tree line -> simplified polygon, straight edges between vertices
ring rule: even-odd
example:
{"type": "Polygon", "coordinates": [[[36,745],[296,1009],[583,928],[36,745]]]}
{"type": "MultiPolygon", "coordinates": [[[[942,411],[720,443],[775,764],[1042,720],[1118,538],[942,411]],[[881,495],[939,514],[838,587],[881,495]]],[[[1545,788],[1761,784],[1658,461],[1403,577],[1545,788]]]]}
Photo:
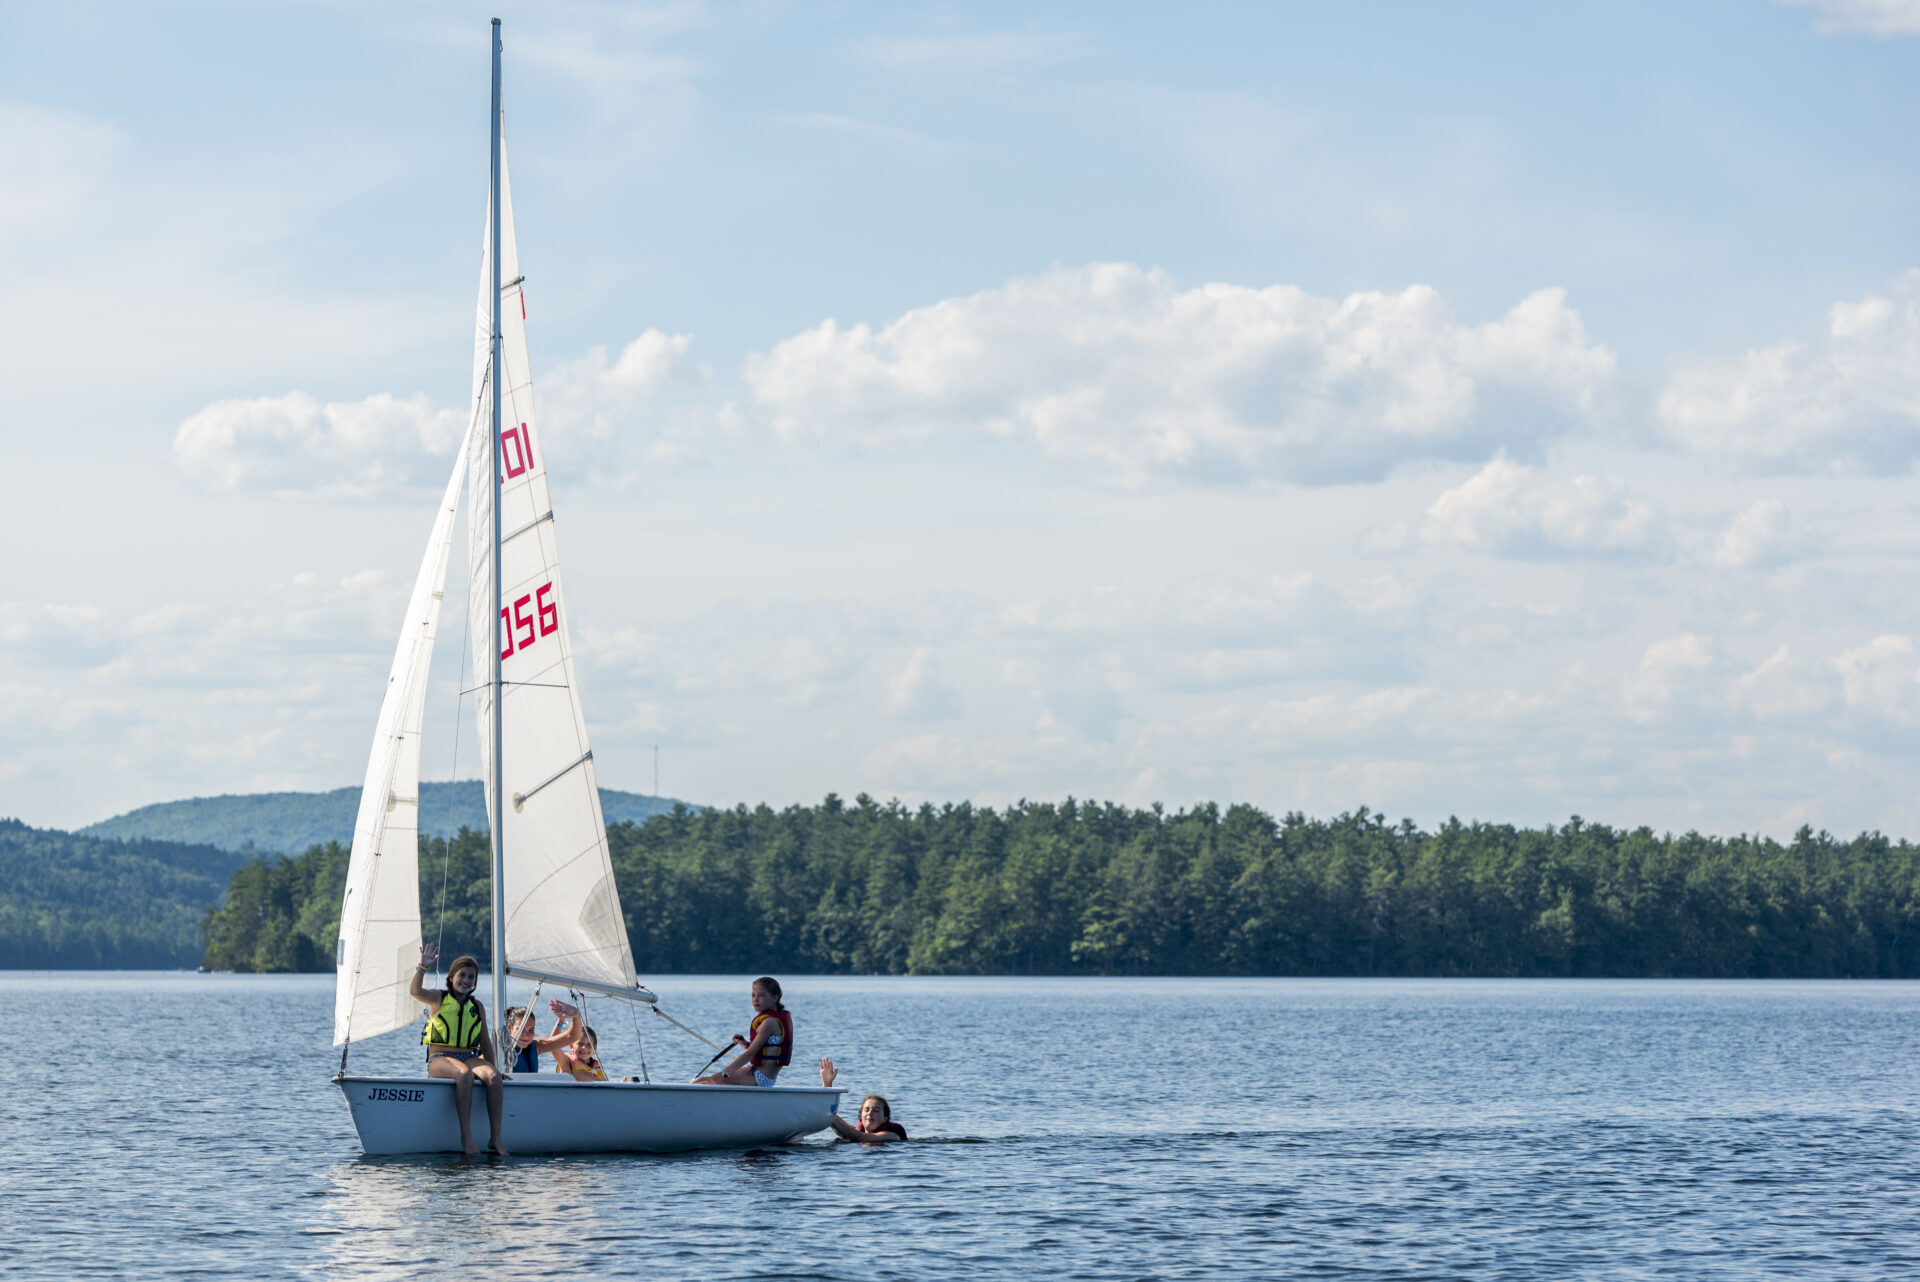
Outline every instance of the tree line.
{"type": "MultiPolygon", "coordinates": [[[[1905,977],[1920,975],[1920,847],[1870,832],[1846,841],[1804,828],[1791,841],[1619,829],[1580,821],[1535,829],[1451,820],[1431,832],[1363,810],[1325,820],[1208,804],[1177,812],[1088,803],[1023,803],[1007,808],[881,804],[864,795],[849,804],[832,795],[815,807],[687,809],[607,829],[632,951],[641,974],[708,972],[1207,975],[1905,977]]],[[[205,923],[207,965],[242,970],[330,969],[347,851],[332,844],[242,868],[205,923]]],[[[487,835],[467,828],[451,839],[423,838],[420,863],[423,933],[452,953],[486,955],[490,929],[487,835]]]]}
{"type": "Polygon", "coordinates": [[[85,969],[193,967],[204,951],[202,923],[209,906],[217,904],[243,857],[211,846],[147,840],[122,841],[29,827],[17,820],[0,818],[0,969],[31,968],[85,969]]]}

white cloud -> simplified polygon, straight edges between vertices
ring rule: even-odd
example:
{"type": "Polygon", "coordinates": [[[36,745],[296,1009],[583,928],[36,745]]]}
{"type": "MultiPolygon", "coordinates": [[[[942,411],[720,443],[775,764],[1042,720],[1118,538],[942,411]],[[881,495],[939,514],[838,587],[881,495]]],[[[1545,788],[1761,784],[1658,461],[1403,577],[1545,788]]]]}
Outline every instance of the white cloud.
{"type": "Polygon", "coordinates": [[[938,663],[932,647],[920,646],[913,651],[905,667],[889,683],[887,705],[892,712],[911,720],[926,721],[950,720],[960,715],[960,701],[955,691],[940,680],[938,663]]]}
{"type": "Polygon", "coordinates": [[[1034,730],[1043,737],[1054,738],[1069,732],[1097,745],[1115,742],[1128,715],[1119,695],[1114,689],[1088,684],[1055,688],[1038,693],[1043,705],[1034,730]]]}
{"type": "MultiPolygon", "coordinates": [[[[424,395],[400,397],[382,392],[354,402],[323,402],[297,390],[281,396],[219,401],[181,423],[172,448],[173,463],[185,476],[215,491],[257,490],[362,497],[399,488],[443,485],[465,427],[463,411],[434,408],[424,395]]],[[[544,436],[564,442],[583,476],[609,476],[617,442],[627,438],[642,444],[650,462],[687,457],[728,420],[725,406],[716,404],[706,373],[685,360],[691,337],[649,329],[612,356],[603,345],[540,374],[536,391],[544,436]]]]}
{"type": "Polygon", "coordinates": [[[1849,707],[1903,723],[1911,723],[1920,713],[1920,664],[1911,638],[1903,635],[1882,635],[1863,645],[1840,654],[1833,663],[1843,682],[1844,700],[1849,707]]]}
{"type": "Polygon", "coordinates": [[[96,606],[84,604],[6,602],[0,605],[0,653],[14,672],[27,663],[41,663],[58,668],[93,666],[118,652],[121,644],[104,612],[96,606]]]}
{"type": "Polygon", "coordinates": [[[434,409],[423,394],[403,399],[382,393],[354,402],[323,403],[297,390],[281,396],[215,402],[182,422],[171,449],[175,466],[186,476],[211,489],[362,495],[395,486],[443,484],[466,424],[460,412],[434,409]]]}
{"type": "Polygon", "coordinates": [[[1722,565],[1747,568],[1769,568],[1783,563],[1791,558],[1797,546],[1791,531],[1790,514],[1787,505],[1778,499],[1757,500],[1731,518],[1717,545],[1713,559],[1722,565]]]}
{"type": "Polygon", "coordinates": [[[1653,548],[1661,538],[1661,520],[1651,504],[1632,495],[1621,480],[1584,475],[1562,480],[1505,459],[1495,459],[1468,480],[1438,496],[1428,508],[1422,534],[1429,541],[1511,556],[1546,559],[1643,553],[1653,548]]]}
{"type": "Polygon", "coordinates": [[[1750,351],[1738,360],[1697,365],[1676,372],[1659,398],[1659,414],[1670,436],[1680,444],[1754,469],[1797,472],[1854,471],[1897,473],[1908,471],[1920,456],[1920,269],[1899,276],[1887,295],[1832,305],[1826,342],[1817,348],[1793,341],[1750,351]]]}
{"type": "Polygon", "coordinates": [[[1030,439],[1051,455],[1092,461],[1129,482],[1157,474],[1220,478],[1263,476],[1313,482],[1380,477],[1414,458],[1481,458],[1498,448],[1528,454],[1553,437],[1592,425],[1613,379],[1613,356],[1591,342],[1560,290],[1540,290],[1488,325],[1462,325],[1433,290],[1423,287],[1328,300],[1287,285],[1258,289],[1219,283],[1181,291],[1165,273],[1125,264],[1099,264],[1010,282],[998,289],[914,310],[878,329],[826,322],[747,359],[745,380],[777,431],[788,438],[881,442],[965,433],[1030,439]]]}
{"type": "MultiPolygon", "coordinates": [[[[609,787],[647,786],[651,744],[664,744],[663,785],[696,801],[796,800],[830,790],[990,802],[1071,793],[1180,804],[1209,797],[1323,812],[1365,802],[1431,821],[1449,812],[1539,822],[1559,801],[1594,817],[1686,825],[1678,781],[1708,793],[1721,826],[1897,768],[1905,726],[1920,720],[1913,633],[1839,627],[1818,642],[1754,634],[1725,611],[1796,601],[1774,577],[1696,617],[1678,559],[1634,567],[1602,561],[1540,568],[1477,562],[1435,574],[1289,573],[993,596],[946,593],[871,605],[848,599],[717,605],[678,616],[656,595],[596,600],[576,634],[594,741],[609,787]],[[1567,617],[1535,616],[1516,584],[1523,577],[1570,580],[1567,617]]],[[[227,609],[6,606],[0,653],[45,696],[9,728],[7,757],[27,763],[20,789],[93,756],[140,785],[124,804],[226,788],[339,786],[358,777],[404,591],[403,576],[327,573],[270,584],[227,609]],[[87,653],[62,668],[57,651],[71,644],[87,653]]],[[[430,776],[449,760],[457,637],[447,634],[430,709],[430,776]]],[[[473,763],[470,721],[459,729],[459,761],[473,763]]]]}
{"type": "Polygon", "coordinates": [[[1824,32],[1854,32],[1882,36],[1920,34],[1920,0],[1776,0],[1781,4],[1812,8],[1820,15],[1815,27],[1824,32]]]}
{"type": "Polygon", "coordinates": [[[729,412],[716,398],[707,372],[686,360],[692,337],[649,329],[622,348],[617,358],[610,359],[606,346],[594,346],[584,356],[539,373],[536,391],[543,435],[553,441],[569,440],[577,461],[589,472],[611,460],[610,444],[623,437],[643,447],[647,459],[656,462],[684,459],[696,453],[702,440],[725,428],[729,412]]]}
{"type": "Polygon", "coordinates": [[[1889,633],[1846,648],[1808,654],[1783,643],[1758,661],[1744,660],[1721,638],[1685,633],[1650,644],[1626,684],[1626,712],[1631,719],[1695,747],[1737,738],[1750,731],[1769,728],[1817,738],[1855,753],[1889,729],[1920,723],[1920,657],[1910,636],[1889,633]]]}
{"type": "Polygon", "coordinates": [[[879,639],[887,634],[861,611],[843,602],[799,603],[775,600],[752,608],[737,601],[726,601],[683,623],[670,634],[641,639],[623,631],[593,634],[597,645],[586,657],[616,680],[632,681],[623,671],[634,648],[643,648],[646,665],[660,675],[657,686],[686,699],[739,691],[792,708],[814,707],[829,692],[840,695],[868,668],[879,639]]]}
{"type": "MultiPolygon", "coordinates": [[[[1234,480],[1257,476],[1313,482],[1381,477],[1403,462],[1424,458],[1473,458],[1498,449],[1524,453],[1595,420],[1611,379],[1611,354],[1590,343],[1558,291],[1540,291],[1487,325],[1462,326],[1430,289],[1322,300],[1291,287],[1175,289],[1167,275],[1122,264],[1062,271],[910,312],[879,330],[828,321],[747,358],[742,373],[758,409],[745,413],[689,354],[692,336],[649,329],[613,354],[603,345],[537,375],[543,430],[570,445],[595,477],[618,477],[620,450],[631,445],[651,463],[686,460],[737,434],[754,416],[788,440],[875,443],[922,441],[943,435],[1017,437],[1131,483],[1155,476],[1234,480]]],[[[325,403],[297,390],[282,396],[216,401],[185,421],[176,432],[172,459],[183,474],[211,489],[360,495],[438,482],[464,425],[460,411],[434,408],[423,395],[325,403]]]]}
{"type": "Polygon", "coordinates": [[[885,781],[879,791],[910,795],[947,792],[956,779],[974,779],[989,787],[1004,785],[1019,768],[1021,754],[998,751],[995,745],[949,733],[933,732],[887,741],[868,751],[857,765],[862,777],[885,781]]]}
{"type": "Polygon", "coordinates": [[[1644,651],[1637,670],[1628,682],[1627,691],[1631,715],[1645,723],[1678,710],[1684,715],[1698,711],[1700,704],[1714,702],[1721,692],[1721,684],[1713,676],[1722,659],[1714,639],[1689,632],[1651,643],[1644,651]]]}
{"type": "Polygon", "coordinates": [[[1830,662],[1810,662],[1796,658],[1789,646],[1781,645],[1770,655],[1733,679],[1733,703],[1759,722],[1783,722],[1807,725],[1830,709],[1839,693],[1835,665],[1830,662]]]}
{"type": "Polygon", "coordinates": [[[93,772],[83,813],[66,821],[81,824],[119,807],[199,793],[273,786],[337,786],[358,777],[404,600],[401,586],[370,570],[341,577],[302,574],[228,598],[221,609],[176,605],[153,609],[13,603],[0,607],[0,616],[22,625],[0,631],[0,657],[16,680],[1,694],[18,713],[0,730],[0,757],[21,763],[26,788],[41,787],[93,772]]]}
{"type": "MultiPolygon", "coordinates": [[[[1900,783],[1920,758],[1902,730],[1914,654],[1874,638],[1920,638],[1920,604],[1897,590],[1920,551],[1898,484],[1844,478],[1753,488],[1716,475],[1713,455],[1761,468],[1898,472],[1914,462],[1910,288],[1758,328],[1760,354],[1675,378],[1666,426],[1699,456],[1585,439],[1631,391],[1604,346],[1632,346],[1641,377],[1733,304],[1756,316],[1792,290],[1749,288],[1756,252],[1786,281],[1833,274],[1886,240],[1859,217],[1903,204],[1873,145],[1837,149],[1753,106],[1754,85],[1669,122],[1683,152],[1712,126],[1716,152],[1785,203],[1609,183],[1605,156],[1576,167],[1532,145],[1542,122],[1405,93],[1406,76],[1359,98],[1231,75],[1167,79],[1167,56],[1216,66],[1206,33],[1140,61],[1107,23],[1040,19],[1063,37],[910,18],[861,30],[796,7],[589,2],[510,26],[513,126],[537,316],[538,398],[559,476],[589,718],[611,786],[645,784],[651,744],[667,745],[663,784],[697,800],[808,800],[827,790],[918,788],[936,800],[1082,792],[1329,809],[1368,804],[1536,820],[1566,802],[1631,821],[1753,824],[1803,805],[1817,824],[1920,822],[1900,783]],[[1070,271],[993,265],[1003,224],[1035,233],[1070,271]],[[727,452],[722,466],[642,471],[633,464],[727,452]],[[1310,488],[1278,483],[1398,473],[1383,485],[1310,488]],[[1179,272],[1081,265],[1100,252],[1179,272]],[[766,449],[773,426],[827,448],[766,449]],[[612,496],[588,477],[645,480],[612,496]],[[1144,496],[1075,481],[1147,482],[1144,496]],[[692,363],[719,336],[715,377],[692,363]]],[[[488,30],[442,7],[386,6],[363,25],[365,66],[418,71],[351,83],[274,21],[222,25],[132,63],[74,41],[35,49],[42,66],[124,65],[130,73],[67,86],[83,113],[0,103],[0,240],[7,245],[21,523],[36,539],[0,596],[0,656],[21,688],[1,770],[13,804],[83,820],[116,803],[277,782],[332,787],[357,780],[424,522],[461,422],[480,189],[469,112],[409,114],[409,83],[469,83],[488,30]],[[211,92],[154,113],[169,78],[211,92]],[[282,48],[278,76],[221,78],[282,48]],[[310,491],[292,522],[261,494],[310,491]],[[403,488],[391,506],[323,499],[403,488]],[[221,499],[181,504],[182,475],[221,499]],[[177,436],[176,473],[147,475],[177,436]]],[[[1823,40],[1813,84],[1867,86],[1849,118],[1869,145],[1899,117],[1887,46],[1823,40]]],[[[1913,6],[1829,3],[1720,25],[1727,49],[1803,28],[1910,30],[1913,6]]],[[[429,742],[442,751],[462,658],[444,630],[429,742]]]]}

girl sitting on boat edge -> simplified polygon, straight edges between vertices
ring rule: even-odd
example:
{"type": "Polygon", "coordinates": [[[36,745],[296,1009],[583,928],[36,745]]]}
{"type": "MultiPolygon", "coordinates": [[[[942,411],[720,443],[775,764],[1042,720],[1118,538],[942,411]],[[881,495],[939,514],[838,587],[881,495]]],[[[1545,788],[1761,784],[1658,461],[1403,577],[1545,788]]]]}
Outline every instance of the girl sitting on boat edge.
{"type": "Polygon", "coordinates": [[[722,1072],[698,1078],[695,1084],[773,1087],[781,1068],[791,1063],[794,1040],[793,1020],[783,1004],[781,987],[775,978],[764,976],[752,981],[751,1002],[756,1013],[747,1036],[734,1035],[732,1042],[744,1048],[744,1053],[722,1072]]]}
{"type": "Polygon", "coordinates": [[[490,1134],[489,1149],[498,1156],[507,1156],[502,1133],[503,1079],[494,1062],[496,1058],[484,1008],[474,993],[480,975],[477,959],[466,954],[456,958],[448,968],[448,989],[425,988],[422,977],[438,958],[438,946],[422,943],[420,961],[409,984],[409,995],[427,1007],[428,1021],[422,1038],[428,1049],[428,1076],[452,1080],[463,1151],[470,1156],[479,1152],[471,1133],[472,1091],[477,1081],[486,1092],[490,1134]]]}
{"type": "MultiPolygon", "coordinates": [[[[837,1137],[844,1140],[867,1144],[906,1141],[908,1137],[904,1127],[892,1121],[890,1105],[884,1096],[870,1093],[862,1100],[857,1127],[839,1117],[837,1101],[829,1122],[837,1137]]],[[[837,1069],[830,1058],[822,1058],[819,1067],[822,1086],[831,1088],[837,1076],[837,1069]]]]}

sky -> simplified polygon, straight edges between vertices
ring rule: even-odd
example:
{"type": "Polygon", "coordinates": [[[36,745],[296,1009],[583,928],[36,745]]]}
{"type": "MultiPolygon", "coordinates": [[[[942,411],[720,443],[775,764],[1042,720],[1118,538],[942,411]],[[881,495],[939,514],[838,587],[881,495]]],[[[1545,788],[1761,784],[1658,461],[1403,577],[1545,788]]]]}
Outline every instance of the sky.
{"type": "MultiPolygon", "coordinates": [[[[507,127],[535,377],[585,708],[602,786],[655,792],[692,802],[810,804],[827,794],[995,805],[1067,798],[1534,824],[1585,820],[1674,831],[1920,835],[1920,619],[1914,465],[1920,454],[1920,0],[1194,5],[192,3],[9,5],[0,61],[0,212],[14,557],[0,573],[0,814],[64,828],[186,795],[344,787],[360,781],[408,591],[464,421],[487,172],[488,17],[503,18],[507,127]]],[[[427,714],[426,775],[470,777],[478,758],[456,607],[447,610],[427,714]]]]}

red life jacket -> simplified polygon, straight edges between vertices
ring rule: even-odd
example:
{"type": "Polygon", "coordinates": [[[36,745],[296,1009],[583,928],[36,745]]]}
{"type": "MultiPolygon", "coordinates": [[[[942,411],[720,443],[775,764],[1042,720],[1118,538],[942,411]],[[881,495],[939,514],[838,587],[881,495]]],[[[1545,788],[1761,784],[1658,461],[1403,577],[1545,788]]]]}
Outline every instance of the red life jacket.
{"type": "Polygon", "coordinates": [[[905,1141],[908,1137],[903,1125],[889,1121],[881,1124],[871,1130],[865,1130],[861,1133],[870,1134],[877,1134],[885,1132],[890,1132],[905,1141]]]}
{"type": "Polygon", "coordinates": [[[790,1013],[783,1009],[756,1015],[749,1028],[748,1039],[750,1045],[762,1022],[771,1019],[777,1020],[780,1031],[772,1033],[755,1057],[754,1066],[764,1071],[767,1067],[785,1067],[791,1063],[793,1050],[793,1025],[790,1013]]]}

